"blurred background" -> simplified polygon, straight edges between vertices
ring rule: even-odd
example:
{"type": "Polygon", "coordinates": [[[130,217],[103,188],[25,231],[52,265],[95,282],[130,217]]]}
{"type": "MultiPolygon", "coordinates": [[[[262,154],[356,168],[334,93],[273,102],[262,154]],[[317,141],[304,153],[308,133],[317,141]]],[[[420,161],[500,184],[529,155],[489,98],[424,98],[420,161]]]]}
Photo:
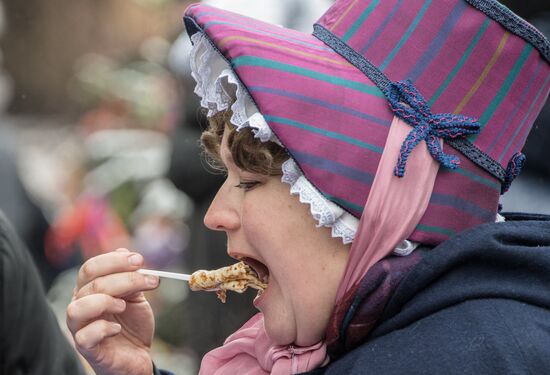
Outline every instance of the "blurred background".
{"type": "MultiPolygon", "coordinates": [[[[206,231],[201,219],[221,180],[221,176],[208,172],[199,156],[198,138],[205,123],[199,112],[187,59],[190,45],[183,31],[182,14],[189,1],[158,0],[4,0],[0,4],[0,209],[6,213],[29,248],[39,269],[50,300],[64,329],[65,308],[69,301],[78,267],[86,258],[120,247],[127,247],[143,253],[149,268],[183,272],[226,265],[232,261],[225,255],[225,235],[206,231]]],[[[250,302],[254,295],[230,296],[226,305],[220,304],[213,293],[189,293],[185,283],[166,280],[160,288],[149,296],[156,314],[155,360],[159,366],[171,369],[177,374],[195,374],[200,356],[215,346],[254,313],[250,302]]],[[[524,211],[550,214],[550,159],[543,152],[550,142],[550,106],[546,105],[527,142],[527,163],[523,173],[502,200],[504,211],[524,211]]],[[[331,5],[331,0],[215,0],[205,2],[310,33],[312,23],[331,5]]],[[[536,0],[515,0],[503,2],[550,37],[550,2],[536,0]]]]}

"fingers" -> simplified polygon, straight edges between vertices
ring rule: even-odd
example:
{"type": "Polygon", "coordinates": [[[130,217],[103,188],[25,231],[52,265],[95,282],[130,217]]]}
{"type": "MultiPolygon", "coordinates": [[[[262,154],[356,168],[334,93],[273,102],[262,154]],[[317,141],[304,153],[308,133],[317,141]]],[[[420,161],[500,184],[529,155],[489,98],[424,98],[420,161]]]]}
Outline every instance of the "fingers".
{"type": "Polygon", "coordinates": [[[140,254],[131,252],[125,249],[118,249],[117,251],[106,253],[89,259],[83,264],[79,271],[77,282],[77,289],[81,288],[95,279],[102,276],[123,272],[128,272],[138,270],[143,264],[143,258],[140,254]]]}
{"type": "Polygon", "coordinates": [[[96,320],[79,330],[74,336],[76,346],[79,351],[86,356],[87,353],[91,353],[104,339],[114,336],[121,332],[121,324],[111,322],[104,320],[96,320]]]}
{"type": "Polygon", "coordinates": [[[122,313],[126,308],[126,303],[124,300],[115,298],[105,294],[96,294],[94,295],[89,295],[72,301],[67,308],[67,315],[66,319],[69,330],[74,334],[81,328],[88,324],[93,320],[100,318],[102,315],[107,313],[116,314],[122,313]]]}
{"type": "Polygon", "coordinates": [[[116,297],[124,298],[143,291],[154,289],[159,286],[159,280],[158,276],[146,275],[136,272],[122,272],[99,277],[91,281],[79,289],[75,296],[75,300],[87,296],[95,294],[105,294],[116,297]]]}

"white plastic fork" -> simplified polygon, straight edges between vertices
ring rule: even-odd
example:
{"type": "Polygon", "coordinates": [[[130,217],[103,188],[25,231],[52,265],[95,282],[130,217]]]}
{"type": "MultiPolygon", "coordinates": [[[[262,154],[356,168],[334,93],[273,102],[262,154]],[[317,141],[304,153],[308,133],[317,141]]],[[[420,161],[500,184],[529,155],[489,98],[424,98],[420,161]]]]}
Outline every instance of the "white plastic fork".
{"type": "MultiPolygon", "coordinates": [[[[189,281],[191,277],[191,275],[190,274],[178,273],[162,271],[147,269],[140,269],[136,271],[138,272],[147,275],[152,275],[167,278],[185,281],[189,281]]],[[[204,291],[217,291],[220,289],[218,288],[214,288],[210,289],[204,289],[204,291]]]]}
{"type": "Polygon", "coordinates": [[[147,275],[152,275],[167,278],[186,281],[190,281],[191,275],[187,274],[170,272],[153,270],[147,269],[140,269],[136,271],[138,272],[147,275]]]}

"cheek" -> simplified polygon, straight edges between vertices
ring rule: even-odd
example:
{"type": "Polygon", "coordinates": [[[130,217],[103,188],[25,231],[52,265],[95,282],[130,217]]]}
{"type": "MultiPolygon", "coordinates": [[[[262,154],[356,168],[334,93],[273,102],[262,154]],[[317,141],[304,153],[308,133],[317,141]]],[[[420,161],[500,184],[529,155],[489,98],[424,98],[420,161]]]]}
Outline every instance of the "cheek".
{"type": "Polygon", "coordinates": [[[277,208],[273,207],[269,209],[255,207],[248,207],[244,204],[241,218],[243,231],[248,242],[254,247],[259,248],[271,248],[281,241],[281,237],[284,233],[283,222],[279,215],[275,214],[277,208]]]}
{"type": "Polygon", "coordinates": [[[245,234],[248,241],[255,241],[262,238],[262,232],[264,232],[266,227],[267,227],[271,224],[269,219],[265,219],[268,215],[263,209],[259,209],[256,204],[244,202],[241,215],[242,228],[245,234]]]}
{"type": "Polygon", "coordinates": [[[242,227],[249,241],[259,241],[267,244],[273,241],[277,242],[281,241],[290,234],[293,226],[288,224],[294,219],[293,215],[289,215],[290,212],[289,205],[275,199],[270,199],[266,196],[260,201],[257,199],[249,199],[244,202],[242,208],[242,227]],[[280,237],[284,234],[283,238],[280,237]]]}

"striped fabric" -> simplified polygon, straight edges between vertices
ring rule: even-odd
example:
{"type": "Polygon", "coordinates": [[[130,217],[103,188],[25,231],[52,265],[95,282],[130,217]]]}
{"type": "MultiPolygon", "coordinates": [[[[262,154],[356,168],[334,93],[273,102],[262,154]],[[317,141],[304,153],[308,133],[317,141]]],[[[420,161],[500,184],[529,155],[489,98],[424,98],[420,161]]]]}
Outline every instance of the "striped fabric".
{"type": "MultiPolygon", "coordinates": [[[[494,14],[486,14],[478,10],[480,3],[511,13],[493,0],[339,0],[317,21],[376,66],[393,82],[409,79],[428,101],[434,113],[458,113],[479,119],[483,131],[468,139],[505,168],[513,155],[521,149],[532,125],[547,98],[550,87],[550,66],[543,47],[527,42],[522,33],[526,28],[534,33],[533,28],[517,17],[520,28],[501,25],[494,14]]],[[[189,7],[186,13],[188,32],[204,31],[229,62],[251,95],[267,122],[302,169],[306,177],[329,199],[359,218],[367,199],[393,116],[384,95],[370,79],[315,37],[197,3],[189,7]]],[[[495,219],[500,191],[500,182],[446,144],[443,152],[461,157],[461,167],[457,170],[440,169],[428,209],[410,239],[421,243],[436,244],[463,230],[495,219]]]]}

